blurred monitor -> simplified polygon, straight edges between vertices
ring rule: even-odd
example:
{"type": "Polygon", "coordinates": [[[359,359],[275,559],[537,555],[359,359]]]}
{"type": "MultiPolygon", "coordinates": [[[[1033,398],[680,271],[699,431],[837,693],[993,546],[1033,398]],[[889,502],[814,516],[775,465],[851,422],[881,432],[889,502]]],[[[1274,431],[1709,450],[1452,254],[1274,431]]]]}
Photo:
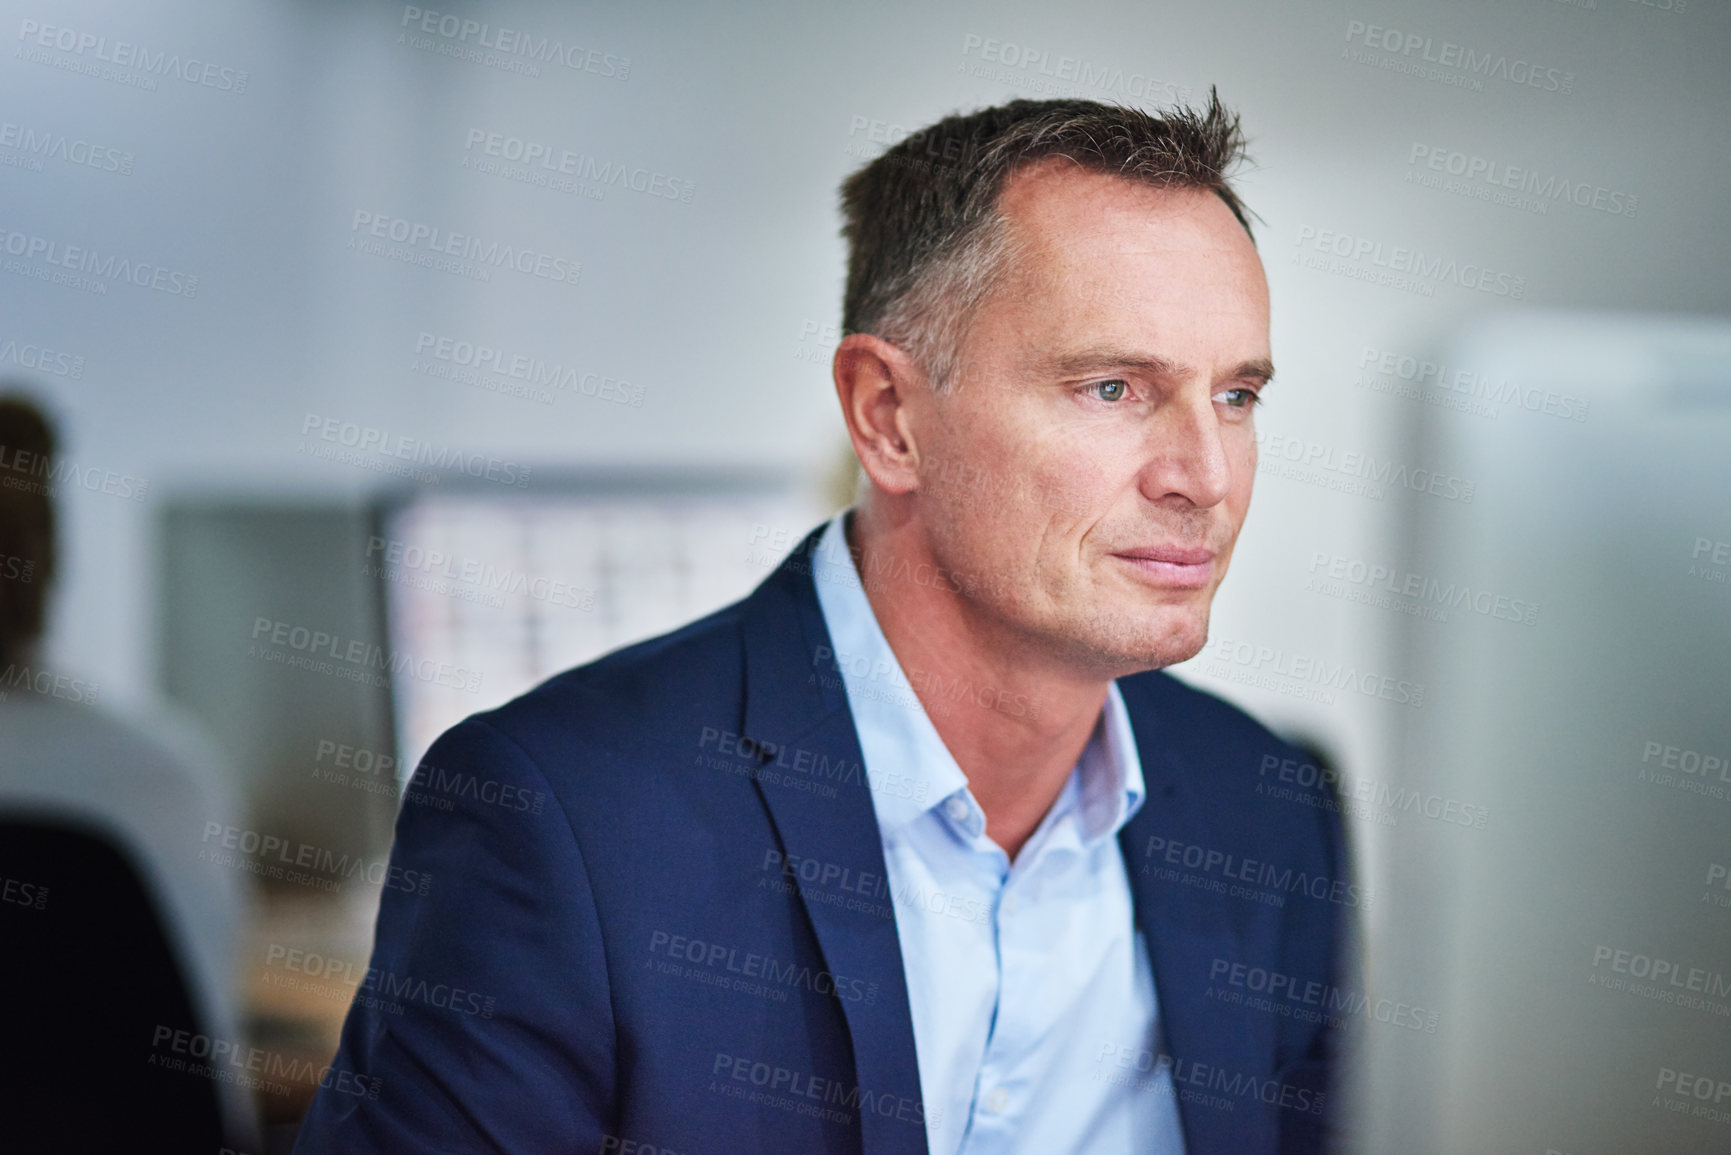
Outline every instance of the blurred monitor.
{"type": "Polygon", "coordinates": [[[1451,604],[1404,618],[1406,663],[1433,694],[1407,722],[1398,764],[1414,786],[1488,811],[1484,830],[1437,822],[1405,822],[1389,836],[1392,883],[1375,972],[1441,1015],[1435,1034],[1370,1030],[1369,1101],[1382,1115],[1377,1149],[1608,1155],[1630,1151],[1731,1152],[1731,603],[1731,324],[1707,319],[1538,313],[1499,316],[1452,343],[1424,384],[1441,401],[1473,397],[1488,413],[1432,402],[1424,426],[1425,456],[1454,464],[1478,486],[1471,501],[1432,501],[1411,520],[1393,595],[1425,600],[1441,589],[1451,604]]]}

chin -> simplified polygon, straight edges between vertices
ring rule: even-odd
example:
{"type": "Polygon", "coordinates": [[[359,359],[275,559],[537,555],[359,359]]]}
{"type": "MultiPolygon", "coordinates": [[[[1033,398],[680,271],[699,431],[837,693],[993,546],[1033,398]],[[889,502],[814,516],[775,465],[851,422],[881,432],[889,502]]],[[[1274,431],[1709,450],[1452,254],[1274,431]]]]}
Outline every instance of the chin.
{"type": "Polygon", "coordinates": [[[1208,616],[1205,608],[1199,611],[1190,607],[1165,606],[1134,619],[1114,623],[1108,637],[1095,636],[1087,639],[1094,654],[1101,664],[1113,669],[1115,677],[1164,667],[1188,660],[1200,653],[1207,640],[1208,616]]]}
{"type": "Polygon", "coordinates": [[[1182,643],[1162,652],[1160,658],[1160,667],[1181,663],[1195,657],[1202,652],[1207,640],[1206,628],[1202,627],[1191,637],[1187,637],[1182,643]]]}
{"type": "Polygon", "coordinates": [[[1201,652],[1207,640],[1207,622],[1205,617],[1200,620],[1187,621],[1164,632],[1158,637],[1150,655],[1157,660],[1157,665],[1150,668],[1159,668],[1179,663],[1194,657],[1201,652]]]}

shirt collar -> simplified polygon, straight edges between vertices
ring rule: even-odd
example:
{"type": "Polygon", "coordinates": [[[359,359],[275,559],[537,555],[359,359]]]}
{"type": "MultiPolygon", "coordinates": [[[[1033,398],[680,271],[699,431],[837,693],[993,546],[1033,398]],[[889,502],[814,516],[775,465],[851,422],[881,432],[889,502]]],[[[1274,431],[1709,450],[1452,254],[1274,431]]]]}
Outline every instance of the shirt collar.
{"type": "MultiPolygon", "coordinates": [[[[967,788],[967,780],[928,717],[880,627],[847,546],[843,522],[850,509],[830,520],[812,556],[812,577],[834,651],[827,662],[818,663],[818,676],[839,677],[846,690],[881,831],[886,837],[967,788]]],[[[1078,763],[1080,824],[1083,839],[1090,845],[1112,835],[1139,810],[1145,797],[1145,782],[1127,710],[1115,681],[1109,686],[1103,713],[1078,763]]]]}

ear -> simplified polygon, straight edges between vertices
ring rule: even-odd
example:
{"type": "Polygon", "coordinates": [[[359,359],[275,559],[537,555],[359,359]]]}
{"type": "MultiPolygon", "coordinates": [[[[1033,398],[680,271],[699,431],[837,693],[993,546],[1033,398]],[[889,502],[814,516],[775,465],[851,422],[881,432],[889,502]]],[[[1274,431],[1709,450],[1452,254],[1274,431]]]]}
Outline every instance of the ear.
{"type": "Polygon", "coordinates": [[[915,415],[929,397],[929,384],[916,363],[901,348],[869,334],[850,334],[839,343],[832,364],[834,381],[849,436],[862,467],[875,485],[890,494],[901,495],[917,489],[920,472],[919,449],[914,435],[915,415]]]}

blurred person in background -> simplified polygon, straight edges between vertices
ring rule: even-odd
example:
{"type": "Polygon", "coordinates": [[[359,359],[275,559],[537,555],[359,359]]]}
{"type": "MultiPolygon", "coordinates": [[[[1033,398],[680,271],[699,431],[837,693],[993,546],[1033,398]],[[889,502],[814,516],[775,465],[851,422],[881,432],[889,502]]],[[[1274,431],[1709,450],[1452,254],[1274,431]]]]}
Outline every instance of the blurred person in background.
{"type": "Polygon", "coordinates": [[[214,1055],[218,1042],[240,1047],[233,966],[245,911],[243,882],[237,872],[205,860],[208,823],[231,826],[235,815],[227,784],[196,734],[162,717],[147,728],[109,712],[99,703],[100,681],[45,665],[42,646],[49,596],[59,565],[54,491],[65,475],[54,430],[40,409],[24,395],[0,388],[0,888],[0,986],[8,1000],[0,1078],[0,1145],[9,1151],[215,1151],[223,1144],[258,1150],[253,1096],[214,1055]]]}

